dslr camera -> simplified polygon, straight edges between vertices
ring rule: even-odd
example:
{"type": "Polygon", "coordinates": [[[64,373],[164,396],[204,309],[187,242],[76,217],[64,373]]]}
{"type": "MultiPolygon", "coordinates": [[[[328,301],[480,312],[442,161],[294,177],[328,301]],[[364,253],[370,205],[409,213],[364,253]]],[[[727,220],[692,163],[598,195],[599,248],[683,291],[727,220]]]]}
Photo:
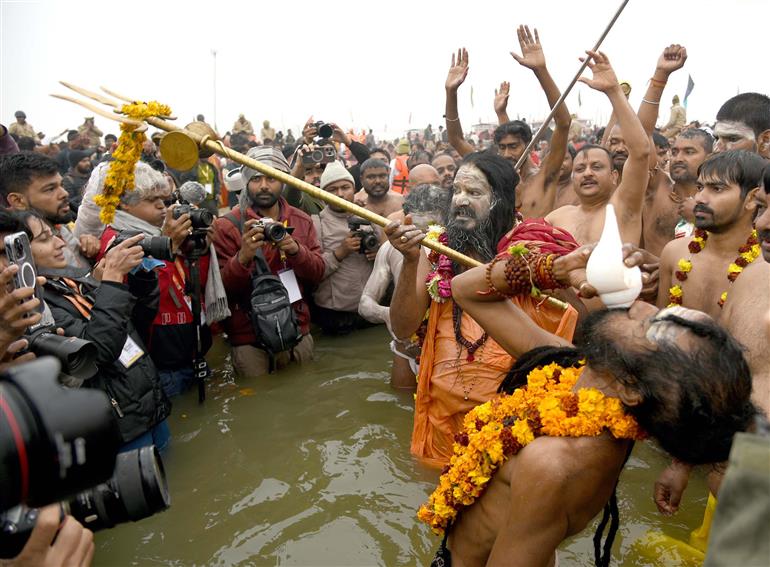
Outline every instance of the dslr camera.
{"type": "Polygon", "coordinates": [[[359,250],[359,253],[364,254],[374,251],[379,247],[379,240],[372,230],[370,222],[362,218],[355,216],[348,218],[348,226],[353,236],[357,237],[361,239],[359,250]],[[370,227],[366,230],[361,228],[363,226],[367,226],[370,227]]]}
{"type": "Polygon", "coordinates": [[[173,210],[172,215],[174,219],[178,219],[185,214],[189,215],[192,225],[192,231],[183,243],[181,247],[184,254],[188,259],[199,258],[207,253],[208,247],[207,235],[209,227],[214,223],[214,215],[208,210],[194,207],[180,198],[179,203],[173,210]]]}
{"type": "MultiPolygon", "coordinates": [[[[171,238],[165,236],[146,236],[138,243],[141,247],[145,256],[150,256],[159,260],[173,261],[175,257],[172,248],[171,238]]],[[[141,231],[135,230],[123,230],[116,236],[111,245],[110,248],[118,245],[128,239],[142,233],[141,231]]]]}
{"type": "Polygon", "coordinates": [[[167,508],[170,502],[164,469],[155,448],[148,447],[117,455],[121,442],[117,422],[106,394],[97,389],[64,389],[56,383],[60,365],[54,358],[46,357],[10,369],[0,376],[0,442],[0,558],[14,557],[22,550],[37,519],[37,507],[61,501],[62,509],[94,532],[129,520],[137,521],[167,508]]]}
{"type": "Polygon", "coordinates": [[[58,359],[63,373],[82,380],[86,380],[96,375],[98,371],[95,361],[97,354],[96,346],[90,341],[74,337],[61,336],[56,333],[55,326],[38,325],[28,328],[25,338],[29,345],[27,350],[34,353],[37,357],[52,356],[58,359]]]}
{"type": "Polygon", "coordinates": [[[333,134],[333,127],[329,124],[325,123],[322,121],[317,121],[312,125],[316,128],[317,136],[324,139],[331,138],[333,134]]]}
{"type": "Polygon", "coordinates": [[[294,229],[293,227],[285,227],[282,223],[266,217],[264,217],[258,220],[257,226],[263,226],[265,241],[276,244],[281,241],[288,235],[292,233],[294,229]]]}

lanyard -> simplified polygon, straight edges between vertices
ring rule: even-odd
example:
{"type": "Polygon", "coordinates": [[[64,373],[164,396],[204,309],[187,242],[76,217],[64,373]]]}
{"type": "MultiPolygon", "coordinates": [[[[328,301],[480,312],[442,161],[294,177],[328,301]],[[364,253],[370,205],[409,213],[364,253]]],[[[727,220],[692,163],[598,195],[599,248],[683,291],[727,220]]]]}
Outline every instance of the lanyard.
{"type": "Polygon", "coordinates": [[[66,294],[64,296],[67,300],[71,302],[78,311],[85,319],[90,320],[93,307],[93,304],[84,297],[81,293],[78,284],[70,278],[62,278],[62,280],[74,293],[74,295],[66,294]]]}

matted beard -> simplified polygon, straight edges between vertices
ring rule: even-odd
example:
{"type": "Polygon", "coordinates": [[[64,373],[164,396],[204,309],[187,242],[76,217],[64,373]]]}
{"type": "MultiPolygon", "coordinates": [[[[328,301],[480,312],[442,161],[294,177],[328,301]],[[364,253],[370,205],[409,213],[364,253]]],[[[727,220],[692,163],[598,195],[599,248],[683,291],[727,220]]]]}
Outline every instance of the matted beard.
{"type": "MultiPolygon", "coordinates": [[[[466,254],[469,252],[476,252],[484,262],[491,261],[495,255],[495,245],[490,237],[491,231],[491,221],[489,215],[484,220],[480,221],[474,229],[467,230],[457,224],[455,220],[451,220],[448,224],[446,229],[449,247],[457,251],[466,254]]],[[[454,270],[457,271],[457,265],[454,270]]]]}

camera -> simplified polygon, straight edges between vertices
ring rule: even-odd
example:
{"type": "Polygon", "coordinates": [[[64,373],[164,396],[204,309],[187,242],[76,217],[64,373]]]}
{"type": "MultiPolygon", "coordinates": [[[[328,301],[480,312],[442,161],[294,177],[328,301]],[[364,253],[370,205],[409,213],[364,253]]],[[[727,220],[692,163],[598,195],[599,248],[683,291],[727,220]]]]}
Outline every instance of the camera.
{"type": "MultiPolygon", "coordinates": [[[[164,468],[156,447],[149,446],[118,454],[113,476],[106,482],[79,493],[70,499],[61,503],[62,512],[71,515],[85,527],[95,532],[129,521],[138,521],[169,508],[170,498],[164,468]]],[[[38,510],[20,505],[0,515],[0,558],[14,557],[20,553],[28,539],[37,519],[38,510]]]]}
{"type": "Polygon", "coordinates": [[[98,389],[65,389],[57,383],[60,366],[54,357],[44,357],[9,369],[0,376],[0,512],[22,503],[31,506],[42,506],[61,500],[108,479],[115,468],[115,458],[121,442],[118,425],[107,395],[98,389]]]}
{"type": "MultiPolygon", "coordinates": [[[[141,247],[145,256],[150,256],[159,260],[173,261],[175,257],[172,248],[171,238],[165,236],[146,236],[138,243],[141,247]]],[[[141,231],[135,230],[122,230],[115,238],[110,248],[118,245],[128,239],[142,233],[141,231]]]]}
{"type": "Polygon", "coordinates": [[[359,217],[354,216],[348,219],[348,226],[353,236],[361,238],[359,253],[364,254],[374,251],[379,247],[379,240],[372,230],[371,227],[371,223],[359,217]],[[361,226],[369,226],[369,230],[363,230],[361,226]]]}
{"type": "Polygon", "coordinates": [[[325,123],[322,121],[317,121],[312,125],[316,128],[317,136],[321,138],[330,138],[333,134],[333,127],[329,124],[325,123]]]}
{"type": "Polygon", "coordinates": [[[318,146],[310,152],[304,154],[302,158],[303,164],[306,165],[325,164],[330,163],[336,160],[336,149],[331,145],[318,146]]]}
{"type": "Polygon", "coordinates": [[[173,210],[173,214],[172,215],[175,220],[180,218],[183,214],[189,214],[193,231],[200,230],[204,231],[214,223],[214,215],[206,209],[195,208],[188,204],[184,203],[176,206],[173,210]]]}
{"type": "Polygon", "coordinates": [[[284,239],[287,235],[292,233],[294,229],[293,227],[286,227],[281,223],[269,218],[265,217],[259,220],[258,225],[263,227],[265,240],[272,243],[277,243],[284,239]]]}
{"type": "Polygon", "coordinates": [[[53,326],[38,325],[34,327],[30,327],[25,337],[29,345],[28,350],[34,353],[37,357],[52,356],[58,359],[63,373],[82,380],[86,380],[94,376],[98,370],[95,363],[97,352],[96,346],[90,341],[74,337],[68,337],[57,335],[53,326]]]}

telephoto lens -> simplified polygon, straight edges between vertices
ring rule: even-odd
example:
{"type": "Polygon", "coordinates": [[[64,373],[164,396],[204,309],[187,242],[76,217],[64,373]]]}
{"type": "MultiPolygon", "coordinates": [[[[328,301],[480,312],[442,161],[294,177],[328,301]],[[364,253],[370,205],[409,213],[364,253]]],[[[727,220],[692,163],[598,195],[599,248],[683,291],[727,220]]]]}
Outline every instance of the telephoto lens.
{"type": "Polygon", "coordinates": [[[9,369],[0,376],[0,512],[20,503],[37,507],[62,500],[108,479],[115,468],[115,460],[121,441],[117,422],[106,393],[95,389],[65,389],[57,383],[60,366],[54,357],[44,357],[9,369]]]}
{"type": "Polygon", "coordinates": [[[118,524],[130,521],[138,521],[167,509],[170,505],[170,497],[164,468],[156,446],[150,446],[119,454],[113,477],[107,482],[80,493],[66,504],[69,513],[88,529],[95,531],[111,528],[118,524]]]}
{"type": "Polygon", "coordinates": [[[315,124],[317,131],[319,137],[324,138],[331,138],[333,134],[333,130],[332,126],[328,124],[318,120],[315,124]]]}
{"type": "Polygon", "coordinates": [[[41,327],[32,331],[25,337],[29,344],[29,350],[39,357],[48,356],[56,356],[62,367],[62,372],[78,379],[86,380],[95,376],[98,370],[95,361],[97,354],[96,346],[90,341],[74,337],[61,336],[53,332],[53,327],[41,327]]]}
{"type": "MultiPolygon", "coordinates": [[[[138,244],[142,249],[145,256],[150,256],[159,260],[173,261],[175,257],[172,248],[171,238],[165,236],[145,236],[138,244]]],[[[123,230],[116,236],[111,245],[110,248],[118,245],[127,239],[143,233],[136,230],[123,230]]]]}

